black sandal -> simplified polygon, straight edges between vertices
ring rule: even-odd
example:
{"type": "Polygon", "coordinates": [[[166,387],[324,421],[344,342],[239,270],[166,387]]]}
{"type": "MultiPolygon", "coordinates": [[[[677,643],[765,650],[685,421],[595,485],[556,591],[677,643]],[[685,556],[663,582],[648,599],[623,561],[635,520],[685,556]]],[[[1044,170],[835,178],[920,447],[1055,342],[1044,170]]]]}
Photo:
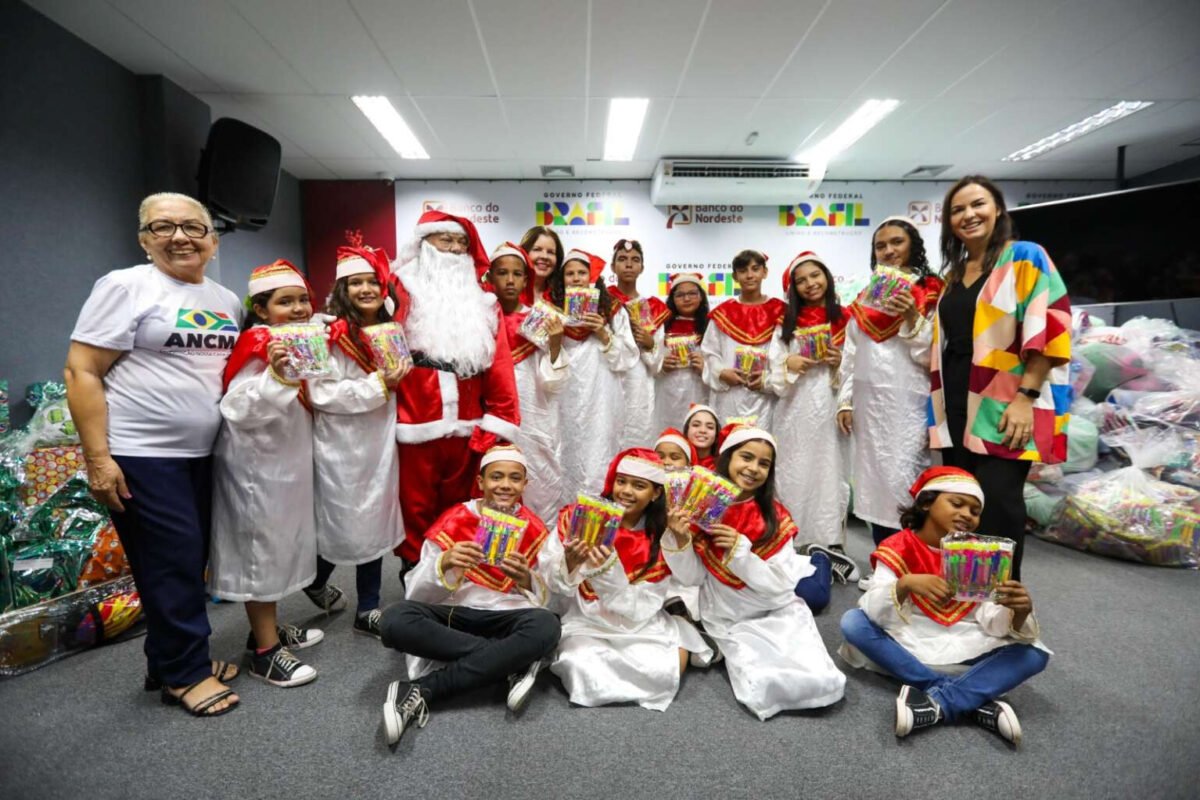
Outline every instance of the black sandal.
{"type": "Polygon", "coordinates": [[[240,702],[229,705],[218,711],[209,712],[210,708],[233,694],[233,690],[227,688],[207,698],[194,707],[188,707],[183,699],[207,679],[188,685],[177,697],[168,687],[163,686],[160,693],[162,704],[170,706],[178,705],[190,714],[197,717],[214,717],[222,715],[231,711],[238,706],[240,702]]]}
{"type": "MultiPolygon", "coordinates": [[[[212,676],[216,678],[223,683],[228,683],[240,676],[240,670],[235,663],[215,660],[212,663],[212,676]]],[[[144,680],[144,691],[159,691],[164,687],[161,679],[147,674],[144,680]]]]}

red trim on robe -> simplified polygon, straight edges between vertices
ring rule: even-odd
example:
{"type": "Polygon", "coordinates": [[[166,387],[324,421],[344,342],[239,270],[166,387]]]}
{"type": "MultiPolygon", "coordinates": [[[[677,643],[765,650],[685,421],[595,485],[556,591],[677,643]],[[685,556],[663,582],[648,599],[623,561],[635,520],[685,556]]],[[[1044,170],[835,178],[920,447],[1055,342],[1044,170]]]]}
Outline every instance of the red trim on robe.
{"type": "MultiPolygon", "coordinates": [[[[670,572],[660,548],[656,561],[642,575],[638,574],[649,561],[651,545],[650,537],[643,530],[634,530],[622,527],[617,532],[613,542],[613,546],[629,583],[642,582],[656,583],[668,577],[670,572]]],[[[560,539],[566,544],[569,528],[570,514],[575,504],[571,503],[560,510],[557,529],[560,539]]],[[[586,580],[579,587],[579,594],[587,602],[598,600],[598,596],[586,580]]]]}
{"type": "MultiPolygon", "coordinates": [[[[895,335],[902,328],[903,316],[893,316],[879,310],[864,306],[857,300],[846,309],[855,319],[863,332],[874,341],[883,342],[895,335]]],[[[912,291],[918,313],[927,318],[936,306],[944,287],[943,281],[935,276],[925,276],[915,284],[912,291]]]]}
{"type": "Polygon", "coordinates": [[[824,324],[830,324],[831,344],[835,347],[841,347],[845,340],[845,329],[850,317],[843,307],[840,320],[833,323],[829,322],[827,309],[823,306],[808,306],[801,308],[796,321],[796,327],[797,331],[801,328],[824,324]]]}
{"type": "MultiPolygon", "coordinates": [[[[434,543],[445,552],[457,542],[474,541],[480,518],[465,503],[458,503],[443,513],[425,534],[426,539],[434,543]]],[[[516,550],[527,557],[531,569],[535,568],[541,547],[548,535],[548,530],[542,521],[523,504],[513,515],[527,521],[527,526],[516,550]]],[[[464,577],[477,585],[502,593],[508,593],[516,586],[515,581],[504,573],[496,566],[481,563],[464,572],[464,577]]]]}
{"type": "MultiPolygon", "coordinates": [[[[887,566],[899,577],[910,574],[942,575],[941,551],[929,547],[910,529],[905,529],[883,540],[870,557],[872,567],[881,562],[887,566]]],[[[940,605],[910,592],[911,601],[928,617],[939,624],[949,627],[961,620],[974,610],[976,603],[951,599],[948,603],[940,605]]]]}
{"type": "Polygon", "coordinates": [[[739,344],[753,346],[760,346],[769,342],[776,328],[780,325],[787,307],[783,301],[773,297],[758,305],[749,305],[737,300],[729,300],[722,303],[710,312],[708,321],[739,344]]]}
{"type": "MultiPolygon", "coordinates": [[[[223,393],[228,391],[229,386],[233,379],[251,360],[258,359],[269,366],[267,347],[271,339],[270,328],[265,326],[256,326],[244,331],[240,334],[223,373],[223,393]]],[[[298,399],[302,406],[311,414],[312,408],[308,396],[307,386],[304,381],[300,381],[298,399]]]]}
{"type": "Polygon", "coordinates": [[[529,313],[529,308],[517,310],[511,313],[502,313],[502,317],[509,341],[513,361],[514,365],[519,364],[535,352],[537,348],[519,333],[520,328],[529,313]]]}
{"type": "MultiPolygon", "coordinates": [[[[797,532],[797,527],[786,508],[778,501],[773,502],[777,520],[777,527],[774,537],[767,539],[760,538],[766,529],[765,520],[756,502],[752,498],[736,503],[730,507],[721,520],[721,524],[728,525],[747,537],[752,543],[751,551],[765,561],[772,557],[792,541],[797,532]]],[[[718,580],[726,585],[738,590],[744,589],[747,585],[727,567],[729,555],[724,549],[716,546],[708,535],[693,528],[693,547],[706,569],[718,580]]]]}
{"type": "MultiPolygon", "coordinates": [[[[331,343],[335,344],[362,369],[368,374],[374,372],[377,368],[373,362],[373,353],[365,342],[351,335],[349,322],[345,319],[339,318],[329,327],[328,336],[331,343]]],[[[361,329],[358,334],[361,336],[361,329]]]]}

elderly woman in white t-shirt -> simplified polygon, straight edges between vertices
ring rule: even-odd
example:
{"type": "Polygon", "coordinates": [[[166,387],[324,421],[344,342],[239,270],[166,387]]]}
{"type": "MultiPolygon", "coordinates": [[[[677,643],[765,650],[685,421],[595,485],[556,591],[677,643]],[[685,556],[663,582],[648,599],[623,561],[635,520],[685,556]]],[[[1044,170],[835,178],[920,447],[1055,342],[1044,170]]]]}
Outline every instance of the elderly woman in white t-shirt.
{"type": "Polygon", "coordinates": [[[219,245],[210,214],[200,203],[184,194],[162,193],[148,196],[140,205],[138,239],[150,263],[110,272],[97,280],[72,333],[65,371],[69,407],[81,437],[91,493],[109,509],[133,571],[146,615],[147,690],[160,689],[164,704],[179,705],[196,716],[215,716],[233,709],[240,699],[224,684],[238,674],[235,665],[210,660],[204,572],[208,554],[213,445],[221,422],[222,374],[237,337],[242,310],[236,294],[205,277],[205,268],[219,245]]]}

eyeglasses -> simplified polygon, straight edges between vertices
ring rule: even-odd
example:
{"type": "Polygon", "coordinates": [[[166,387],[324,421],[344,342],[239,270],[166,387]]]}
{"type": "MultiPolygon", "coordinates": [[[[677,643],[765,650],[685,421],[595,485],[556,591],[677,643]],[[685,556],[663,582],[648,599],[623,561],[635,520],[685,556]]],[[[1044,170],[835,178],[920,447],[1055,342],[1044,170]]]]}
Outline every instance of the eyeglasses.
{"type": "Polygon", "coordinates": [[[139,232],[148,232],[158,238],[169,238],[174,236],[177,230],[182,230],[187,238],[198,239],[206,236],[214,230],[201,222],[189,221],[181,223],[174,223],[167,220],[156,220],[140,228],[139,232]]]}
{"type": "Polygon", "coordinates": [[[697,299],[701,297],[701,292],[693,290],[691,291],[682,291],[678,292],[674,295],[676,299],[697,299]]]}

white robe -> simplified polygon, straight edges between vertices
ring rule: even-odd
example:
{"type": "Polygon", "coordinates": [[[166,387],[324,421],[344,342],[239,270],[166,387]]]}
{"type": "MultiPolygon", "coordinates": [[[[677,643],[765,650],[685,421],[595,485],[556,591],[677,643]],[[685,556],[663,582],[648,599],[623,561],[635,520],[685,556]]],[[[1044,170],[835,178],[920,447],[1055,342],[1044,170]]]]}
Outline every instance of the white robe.
{"type": "Polygon", "coordinates": [[[612,333],[609,345],[606,349],[594,335],[580,341],[564,336],[563,343],[571,375],[559,397],[559,415],[562,446],[561,471],[563,482],[560,506],[574,501],[579,492],[596,494],[601,491],[608,464],[617,452],[626,414],[625,402],[619,374],[630,369],[638,360],[638,350],[630,331],[627,314],[624,309],[618,309],[611,322],[612,333]]]}
{"type": "Polygon", "coordinates": [[[560,435],[559,396],[570,374],[565,336],[558,359],[552,362],[548,353],[539,349],[514,366],[521,420],[516,443],[526,457],[528,483],[522,501],[539,517],[550,524],[555,520],[563,498],[562,443],[560,435]]]}
{"type": "MultiPolygon", "coordinates": [[[[710,404],[718,414],[718,430],[730,417],[756,417],[756,426],[774,433],[774,411],[777,397],[764,385],[764,391],[757,391],[741,386],[730,386],[721,381],[719,375],[722,370],[734,368],[736,349],[741,345],[723,332],[710,320],[701,343],[701,352],[705,360],[703,379],[710,389],[710,404]]],[[[771,341],[761,347],[768,352],[768,365],[776,363],[781,356],[782,348],[778,326],[771,337],[771,341]]]]}
{"type": "Polygon", "coordinates": [[[929,363],[932,326],[926,321],[919,324],[915,337],[906,322],[898,334],[880,344],[869,338],[852,318],[847,327],[840,374],[839,409],[853,408],[852,439],[849,474],[853,489],[854,514],[863,521],[896,529],[900,528],[898,508],[912,503],[907,491],[919,474],[930,465],[926,411],[930,387],[929,363]]]}
{"type": "Polygon", "coordinates": [[[786,355],[798,353],[798,341],[794,338],[772,370],[768,384],[780,397],[774,412],[777,444],[776,483],[778,497],[791,513],[798,528],[798,542],[814,542],[825,545],[842,544],[844,540],[844,526],[849,497],[849,485],[844,470],[845,444],[836,426],[835,372],[826,364],[810,367],[803,375],[787,370],[786,355]]]}
{"type": "Polygon", "coordinates": [[[750,539],[740,536],[729,558],[728,568],[746,584],[741,590],[727,585],[711,575],[690,544],[677,551],[668,546],[673,535],[667,534],[663,550],[674,575],[681,581],[700,585],[700,615],[706,631],[718,644],[725,658],[734,696],[762,721],[784,710],[823,707],[837,702],[844,695],[845,677],[830,658],[807,604],[794,594],[797,582],[815,571],[810,560],[786,544],[766,562],[752,552],[750,539]]]}
{"type": "MultiPolygon", "coordinates": [[[[1053,654],[1040,640],[1040,627],[1032,612],[1018,632],[1011,629],[1013,611],[993,602],[978,603],[972,612],[951,626],[945,626],[929,618],[913,603],[910,595],[902,606],[895,602],[895,587],[899,577],[885,564],[877,563],[869,590],[859,600],[859,606],[870,620],[882,628],[898,643],[924,664],[939,672],[960,673],[969,668],[964,662],[1005,646],[1020,643],[1032,645],[1048,654],[1053,654]]],[[[844,642],[838,652],[851,666],[887,673],[852,645],[844,642]]]]}
{"type": "Polygon", "coordinates": [[[655,404],[654,427],[656,435],[668,427],[682,430],[689,406],[693,403],[709,405],[711,390],[704,381],[703,373],[689,367],[680,369],[663,370],[658,377],[655,389],[655,404]]]}
{"type": "Polygon", "coordinates": [[[313,450],[315,470],[315,507],[318,555],[335,564],[355,565],[369,562],[386,554],[405,539],[398,498],[399,466],[395,433],[396,397],[382,381],[382,372],[367,373],[335,343],[330,345],[332,375],[308,382],[313,411],[313,450]]]}
{"type": "Polygon", "coordinates": [[[557,656],[550,669],[562,682],[573,704],[590,707],[634,701],[646,709],[662,711],[669,706],[680,686],[679,649],[697,653],[706,663],[714,655],[693,626],[684,619],[669,614],[662,609],[672,587],[669,577],[657,582],[630,582],[615,552],[603,566],[593,569],[584,564],[568,575],[561,545],[550,575],[552,588],[568,599],[557,656]],[[593,601],[584,600],[577,588],[586,579],[598,597],[593,601]]]}
{"type": "Polygon", "coordinates": [[[657,379],[662,370],[662,363],[665,356],[665,326],[660,326],[653,334],[653,348],[649,351],[644,351],[634,342],[640,359],[620,376],[625,399],[626,412],[618,449],[622,450],[633,447],[652,448],[655,439],[662,428],[656,426],[655,412],[657,379]]]}
{"type": "Polygon", "coordinates": [[[253,358],[233,379],[219,406],[224,420],[215,446],[212,533],[208,571],[209,591],[214,597],[231,601],[279,601],[315,580],[317,551],[313,499],[313,443],[311,414],[297,401],[298,388],[283,385],[268,373],[265,362],[253,358]]]}

